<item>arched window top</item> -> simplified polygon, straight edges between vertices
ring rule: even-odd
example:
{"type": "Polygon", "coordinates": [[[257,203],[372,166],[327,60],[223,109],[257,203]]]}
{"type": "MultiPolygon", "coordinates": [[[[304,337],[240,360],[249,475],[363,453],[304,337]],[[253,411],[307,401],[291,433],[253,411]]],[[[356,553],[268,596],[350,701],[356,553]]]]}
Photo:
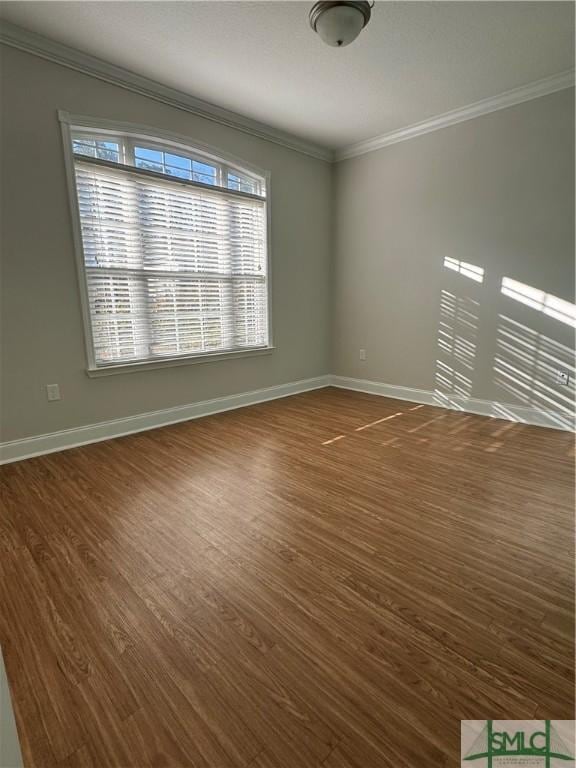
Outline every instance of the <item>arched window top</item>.
{"type": "Polygon", "coordinates": [[[98,131],[89,127],[72,127],[71,134],[74,155],[89,157],[112,163],[134,167],[173,178],[266,197],[266,179],[234,164],[219,159],[203,150],[149,136],[132,134],[121,132],[98,131]]]}

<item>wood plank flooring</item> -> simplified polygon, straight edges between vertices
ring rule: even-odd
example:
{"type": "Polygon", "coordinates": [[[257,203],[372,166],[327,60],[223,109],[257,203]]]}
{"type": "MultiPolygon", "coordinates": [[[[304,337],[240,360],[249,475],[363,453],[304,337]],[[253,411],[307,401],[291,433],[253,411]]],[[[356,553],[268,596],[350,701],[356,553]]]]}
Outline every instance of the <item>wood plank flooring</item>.
{"type": "Polygon", "coordinates": [[[430,768],[459,765],[460,719],[574,717],[573,541],[574,448],[573,435],[339,390],[327,389],[2,467],[3,512],[0,518],[0,634],[26,766],[124,768],[188,766],[203,768],[430,768]]]}

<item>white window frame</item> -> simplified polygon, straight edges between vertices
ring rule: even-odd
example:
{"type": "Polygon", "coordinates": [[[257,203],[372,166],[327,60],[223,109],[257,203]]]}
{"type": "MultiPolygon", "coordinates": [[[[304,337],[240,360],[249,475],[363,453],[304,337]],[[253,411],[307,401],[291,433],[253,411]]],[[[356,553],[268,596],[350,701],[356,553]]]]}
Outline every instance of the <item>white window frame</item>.
{"type": "Polygon", "coordinates": [[[86,116],[75,115],[59,109],[58,115],[62,131],[65,167],[71,215],[75,256],[83,323],[88,375],[92,377],[197,363],[270,354],[275,348],[273,341],[272,310],[271,229],[271,172],[249,164],[238,158],[185,136],[144,125],[112,121],[86,116]],[[106,140],[121,136],[131,141],[142,140],[152,148],[167,151],[178,151],[201,162],[214,163],[228,171],[264,179],[266,188],[267,314],[268,330],[268,345],[244,349],[196,353],[169,357],[98,365],[95,358],[83,247],[81,224],[76,185],[72,134],[83,131],[106,140]]]}

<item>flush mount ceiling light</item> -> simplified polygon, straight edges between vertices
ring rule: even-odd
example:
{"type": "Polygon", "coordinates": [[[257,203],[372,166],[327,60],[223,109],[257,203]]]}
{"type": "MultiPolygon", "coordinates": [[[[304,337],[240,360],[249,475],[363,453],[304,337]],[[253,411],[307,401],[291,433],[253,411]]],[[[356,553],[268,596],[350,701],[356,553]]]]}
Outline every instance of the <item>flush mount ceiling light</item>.
{"type": "Polygon", "coordinates": [[[334,1],[323,1],[315,3],[310,12],[309,17],[310,25],[326,44],[336,47],[343,47],[353,42],[370,20],[373,4],[365,0],[336,0],[334,1]]]}

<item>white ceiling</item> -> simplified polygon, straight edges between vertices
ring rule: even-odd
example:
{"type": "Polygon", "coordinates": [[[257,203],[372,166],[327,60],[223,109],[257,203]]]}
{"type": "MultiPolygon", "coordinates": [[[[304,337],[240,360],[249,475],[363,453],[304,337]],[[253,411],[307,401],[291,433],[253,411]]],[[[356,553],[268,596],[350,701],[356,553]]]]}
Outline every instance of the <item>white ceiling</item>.
{"type": "Polygon", "coordinates": [[[431,117],[574,67],[574,4],[570,2],[376,2],[370,24],[353,44],[343,49],[329,48],[309,29],[307,15],[312,2],[270,0],[225,2],[221,0],[181,2],[54,2],[46,0],[39,2],[3,2],[0,14],[6,20],[154,80],[327,147],[338,148],[419,122],[431,117]]]}

